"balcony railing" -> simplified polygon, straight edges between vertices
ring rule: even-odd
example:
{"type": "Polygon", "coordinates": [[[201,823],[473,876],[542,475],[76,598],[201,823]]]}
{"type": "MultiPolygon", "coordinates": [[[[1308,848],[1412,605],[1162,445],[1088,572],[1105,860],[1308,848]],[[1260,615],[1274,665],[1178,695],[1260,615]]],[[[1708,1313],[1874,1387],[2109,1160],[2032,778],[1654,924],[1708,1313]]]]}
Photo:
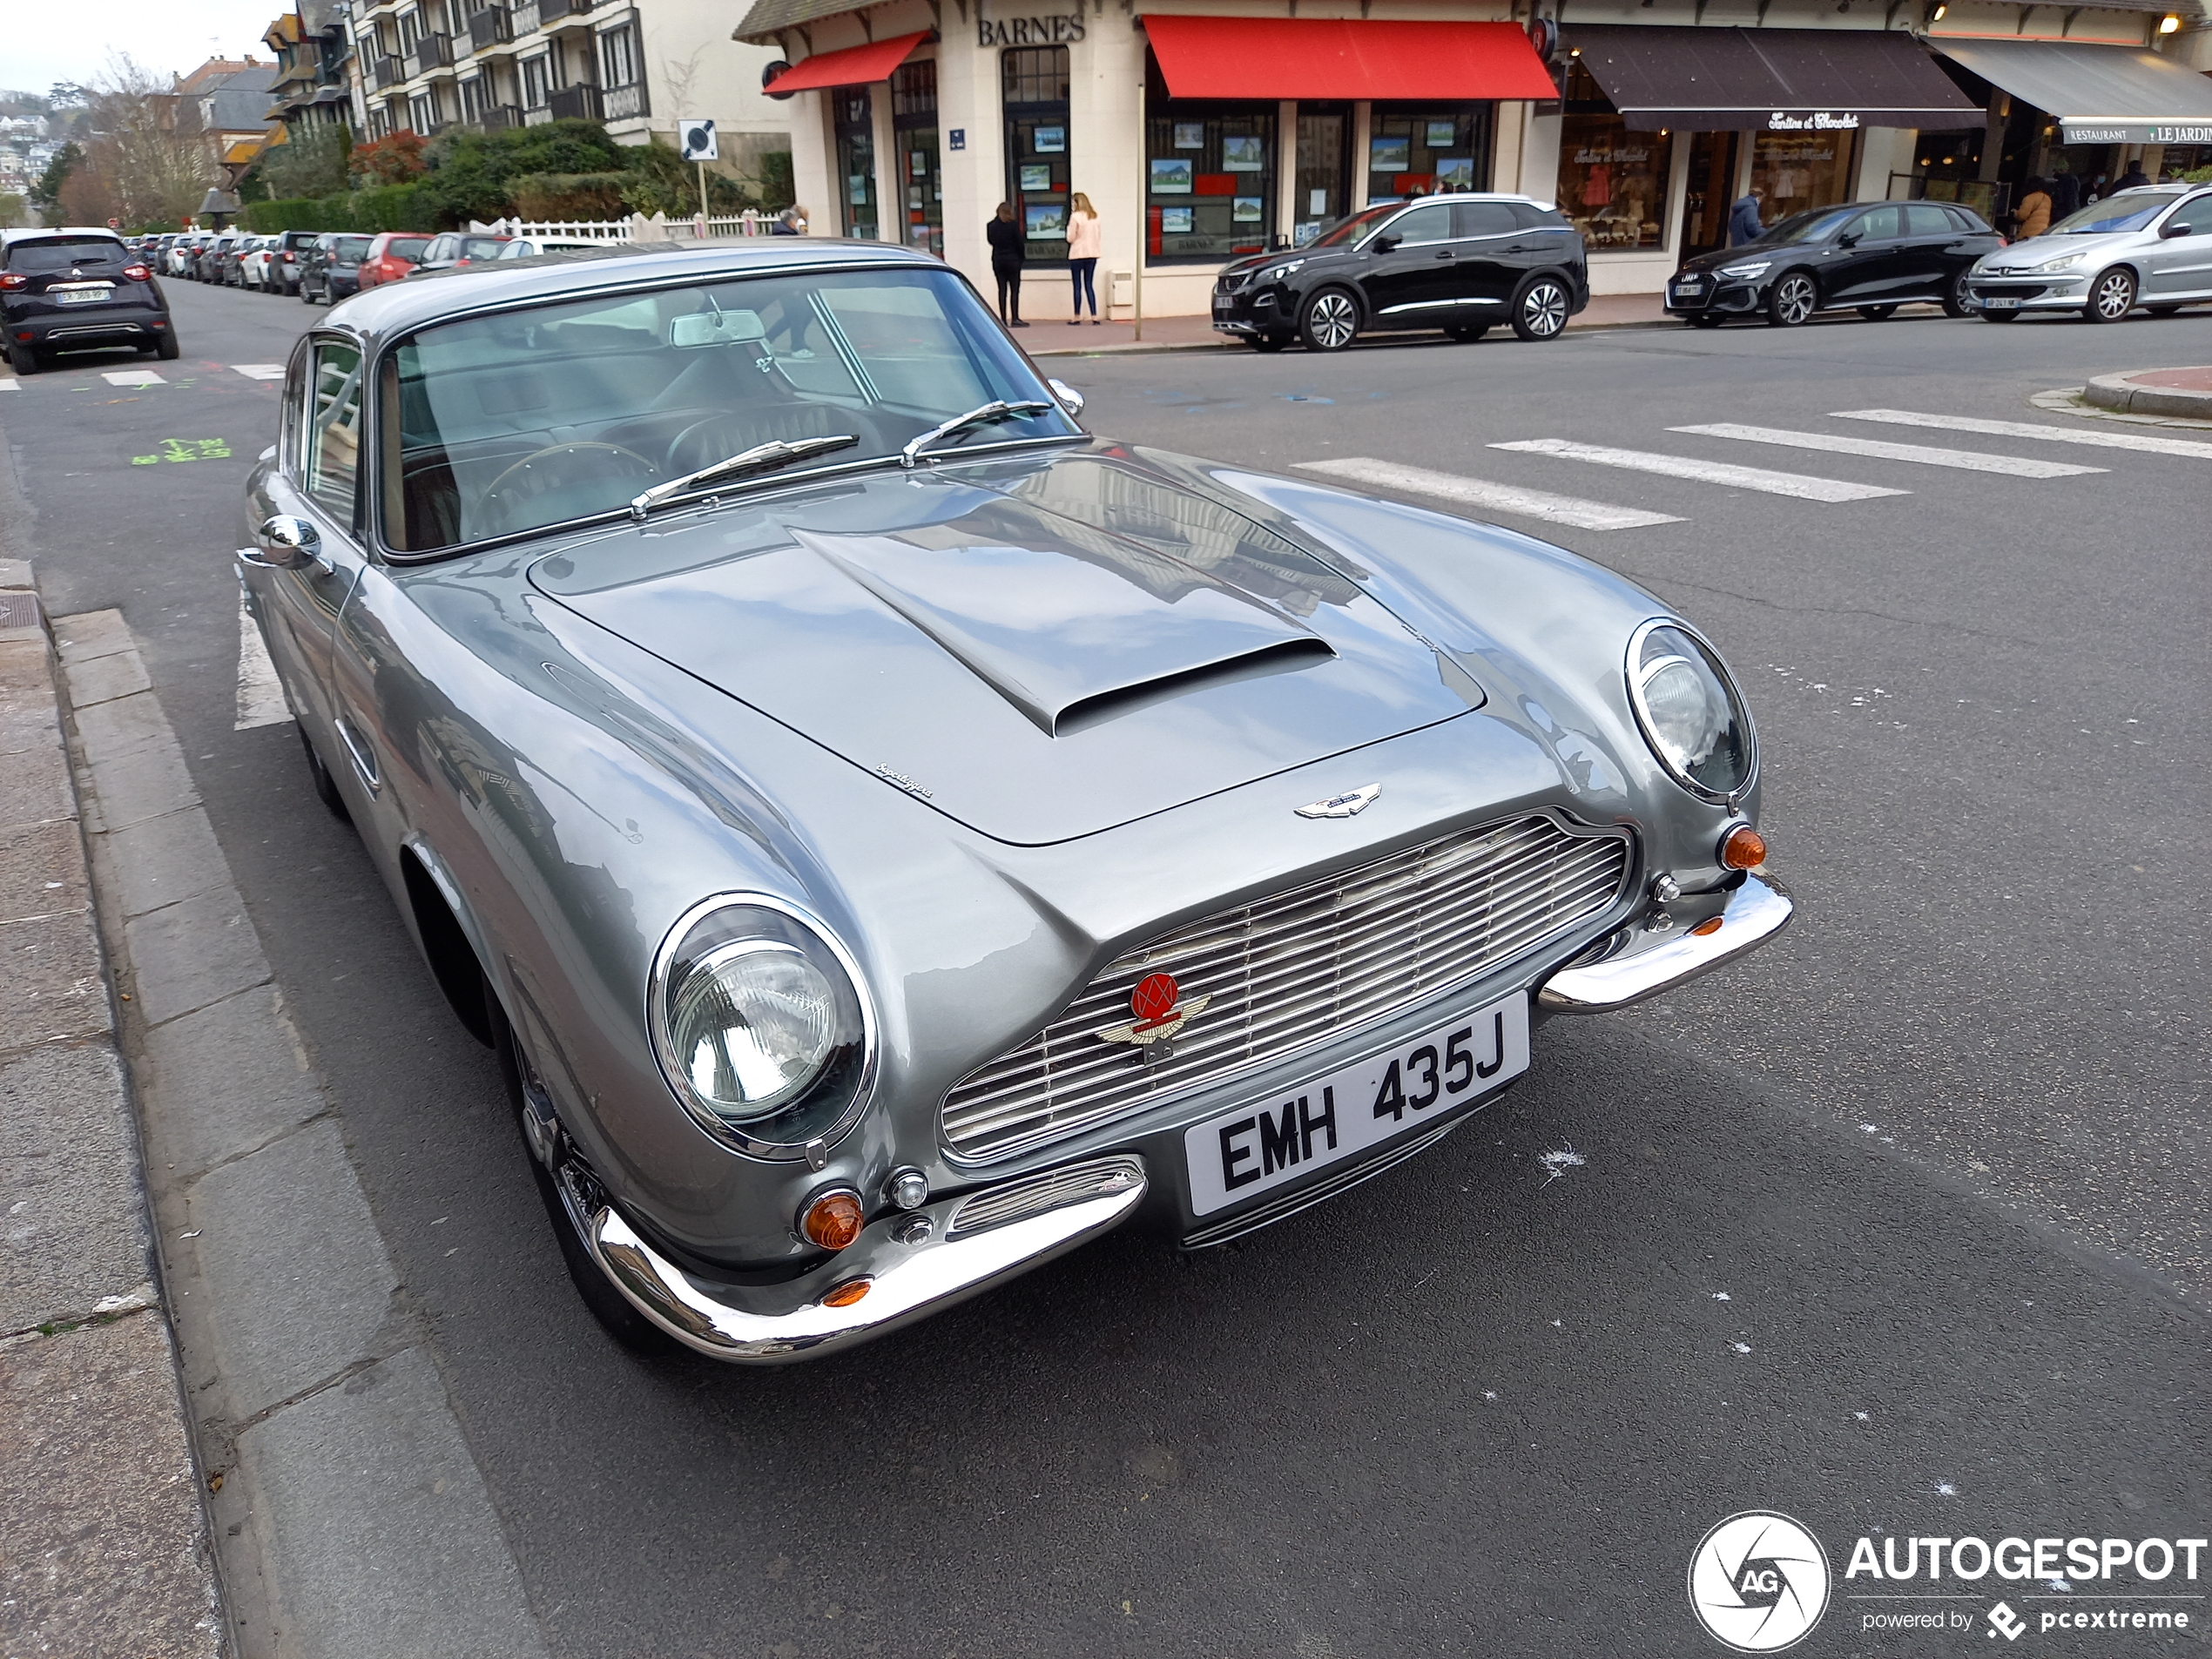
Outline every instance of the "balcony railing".
{"type": "Polygon", "coordinates": [[[526,109],[523,112],[523,124],[529,127],[546,124],[554,118],[550,108],[541,106],[526,109]]]}
{"type": "Polygon", "coordinates": [[[419,76],[434,69],[451,67],[455,61],[451,37],[444,34],[429,34],[421,38],[407,61],[409,77],[419,76]]]}
{"type": "Polygon", "coordinates": [[[480,112],[476,118],[476,125],[484,131],[492,132],[524,125],[524,113],[518,105],[506,105],[494,106],[480,112]]]}
{"type": "Polygon", "coordinates": [[[397,85],[407,78],[401,61],[398,57],[387,55],[376,57],[373,62],[373,78],[375,89],[381,91],[397,85]]]}
{"type": "Polygon", "coordinates": [[[549,104],[551,118],[571,118],[604,119],[599,87],[588,83],[581,83],[557,90],[551,94],[549,104]]]}
{"type": "Polygon", "coordinates": [[[509,13],[504,7],[488,7],[471,12],[467,18],[468,49],[471,53],[481,52],[496,44],[509,43],[512,38],[509,13]]]}
{"type": "Polygon", "coordinates": [[[642,118],[650,114],[646,85],[642,82],[633,84],[600,89],[604,120],[611,122],[642,118]]]}
{"type": "Polygon", "coordinates": [[[541,27],[550,29],[570,20],[584,18],[592,9],[593,0],[538,0],[541,27]]]}

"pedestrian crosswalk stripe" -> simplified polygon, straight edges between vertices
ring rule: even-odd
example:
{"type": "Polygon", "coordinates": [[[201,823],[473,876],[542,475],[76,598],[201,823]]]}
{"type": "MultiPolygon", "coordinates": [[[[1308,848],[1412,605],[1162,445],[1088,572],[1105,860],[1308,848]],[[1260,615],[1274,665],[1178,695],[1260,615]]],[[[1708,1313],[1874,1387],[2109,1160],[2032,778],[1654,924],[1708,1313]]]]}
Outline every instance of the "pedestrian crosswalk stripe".
{"type": "Polygon", "coordinates": [[[154,370],[135,369],[103,372],[101,377],[109,383],[119,387],[139,387],[166,384],[164,377],[154,370]]]}
{"type": "Polygon", "coordinates": [[[1685,522],[1675,516],[1536,491],[1372,458],[1352,457],[1298,464],[1301,469],[1546,522],[1597,530],[1608,530],[1685,522]]]}
{"type": "Polygon", "coordinates": [[[2106,472],[2104,468],[1952,449],[1729,423],[1672,427],[1674,432],[2032,478],[2046,478],[2106,472]]]}
{"type": "Polygon", "coordinates": [[[287,372],[283,364],[233,364],[229,366],[235,372],[248,378],[259,381],[281,380],[287,372]]]}
{"type": "Polygon", "coordinates": [[[1692,458],[1586,444],[1561,439],[1534,439],[1491,444],[1494,448],[1550,455],[1723,486],[1831,503],[1904,495],[1911,491],[1696,460],[1692,458]]]}
{"type": "Polygon", "coordinates": [[[1966,416],[1945,415],[1896,409],[1878,408],[1831,412],[1834,417],[2122,449],[2197,459],[2212,459],[2212,442],[2162,437],[2148,434],[2105,428],[2063,427],[1966,416]]]}
{"type": "Polygon", "coordinates": [[[14,378],[10,377],[0,377],[0,392],[12,391],[17,389],[19,382],[14,378]]]}

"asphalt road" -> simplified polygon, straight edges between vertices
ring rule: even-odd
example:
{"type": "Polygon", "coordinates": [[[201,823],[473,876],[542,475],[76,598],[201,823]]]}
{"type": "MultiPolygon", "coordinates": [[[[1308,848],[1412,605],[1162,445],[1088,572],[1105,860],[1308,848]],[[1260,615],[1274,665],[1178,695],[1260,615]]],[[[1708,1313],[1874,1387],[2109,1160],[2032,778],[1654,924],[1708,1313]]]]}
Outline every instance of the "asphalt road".
{"type": "MultiPolygon", "coordinates": [[[[56,612],[119,606],[132,624],[415,1299],[555,1651],[562,1656],[1706,1654],[1683,1581],[1697,1539],[1732,1511],[1771,1507],[1807,1522],[1840,1566],[1860,1535],[2202,1537],[2212,1517],[2208,1402],[2207,795],[2207,461],[1833,418],[1872,407],[2146,435],[2039,409],[2029,397],[2104,372],[2212,361],[2212,318],[1993,327],[1929,316],[1867,324],[1363,347],[1343,357],[1187,354],[1057,361],[1099,432],[1274,469],[1363,456],[1674,517],[1604,532],[1501,516],[1634,576],[1703,624],[1746,683],[1762,730],[1773,862],[1802,895],[1801,926],[1752,962],[1625,1016],[1544,1027],[1529,1080],[1431,1153],[1309,1215],[1202,1257],[1113,1238],[983,1300],[846,1357],[769,1373],[630,1359],[604,1340],[568,1288],[486,1055],[452,1021],[353,836],[316,804],[289,727],[233,731],[240,480],[275,427],[277,389],[229,366],[280,363],[309,314],[293,302],[171,283],[186,356],[145,388],[112,387],[90,361],[0,395],[0,424],[32,505],[40,580],[56,612]],[[2107,470],[2032,479],[1669,431],[1716,421],[2061,462],[2107,470]],[[1908,492],[1837,502],[1763,494],[1686,475],[1713,462],[1908,492]],[[1544,438],[1675,456],[1672,476],[1489,445],[1544,438]]],[[[1954,1582],[1971,1628],[1946,1635],[1868,1633],[1865,1576],[1848,1580],[1804,1653],[1992,1653],[1983,1614],[2001,1593],[2030,1620],[2093,1587],[1954,1582]]],[[[2023,1652],[2200,1651],[2211,1610],[2198,1600],[2188,1633],[2032,1633],[2023,1652]]]]}

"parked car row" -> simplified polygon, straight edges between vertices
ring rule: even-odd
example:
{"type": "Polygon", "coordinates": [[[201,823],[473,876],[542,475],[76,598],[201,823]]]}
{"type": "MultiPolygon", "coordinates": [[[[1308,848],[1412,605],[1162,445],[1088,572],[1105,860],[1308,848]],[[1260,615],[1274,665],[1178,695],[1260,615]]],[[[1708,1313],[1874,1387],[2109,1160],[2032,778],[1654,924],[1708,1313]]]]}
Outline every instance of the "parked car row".
{"type": "Polygon", "coordinates": [[[0,332],[4,334],[7,359],[17,375],[29,375],[51,366],[57,354],[71,349],[135,349],[167,361],[179,357],[179,347],[159,283],[144,256],[105,228],[58,228],[0,232],[0,332]]]}
{"type": "Polygon", "coordinates": [[[501,257],[518,239],[472,233],[321,233],[290,231],[274,234],[199,230],[133,239],[125,246],[160,273],[222,286],[299,297],[307,303],[334,302],[355,292],[416,273],[480,263],[501,257]]]}

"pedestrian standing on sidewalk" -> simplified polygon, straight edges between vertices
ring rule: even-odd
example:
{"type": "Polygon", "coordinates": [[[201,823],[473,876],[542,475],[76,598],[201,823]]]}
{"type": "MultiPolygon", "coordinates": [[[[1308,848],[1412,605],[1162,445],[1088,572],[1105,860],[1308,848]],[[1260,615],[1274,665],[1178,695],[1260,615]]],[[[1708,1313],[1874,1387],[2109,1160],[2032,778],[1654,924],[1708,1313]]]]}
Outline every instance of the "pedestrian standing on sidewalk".
{"type": "Polygon", "coordinates": [[[1100,322],[1095,285],[1096,270],[1103,250],[1103,225],[1086,193],[1077,191],[1071,195],[1068,237],[1073,300],[1069,327],[1081,322],[1084,302],[1088,296],[1093,326],[1100,322]]]}
{"type": "Polygon", "coordinates": [[[2144,172],[2139,159],[2130,163],[2128,172],[2119,179],[2114,191],[2123,191],[2149,186],[2151,181],[2144,172]]]}
{"type": "Polygon", "coordinates": [[[2045,179],[2033,177],[2025,182],[2021,197],[2014,207],[2015,240],[2023,240],[2041,235],[2047,230],[2052,219],[2053,203],[2045,179]]]}
{"type": "Polygon", "coordinates": [[[1022,227],[1009,202],[1001,202],[987,226],[987,238],[991,248],[991,264],[997,287],[998,307],[1001,322],[1010,327],[1027,327],[1019,314],[1022,274],[1026,258],[1026,247],[1022,227]]]}
{"type": "Polygon", "coordinates": [[[806,219],[802,207],[794,205],[782,211],[772,226],[770,234],[780,236],[802,236],[806,233],[806,219]]]}
{"type": "Polygon", "coordinates": [[[1762,219],[1762,211],[1765,192],[1763,187],[1755,186],[1732,205],[1729,223],[1729,243],[1732,247],[1757,241],[1764,233],[1765,227],[1762,219]]]}
{"type": "Polygon", "coordinates": [[[2053,216],[2054,222],[2068,217],[2083,205],[2080,179],[2070,172],[2062,172],[2053,176],[2049,182],[2048,189],[2053,203],[2053,216]]]}

